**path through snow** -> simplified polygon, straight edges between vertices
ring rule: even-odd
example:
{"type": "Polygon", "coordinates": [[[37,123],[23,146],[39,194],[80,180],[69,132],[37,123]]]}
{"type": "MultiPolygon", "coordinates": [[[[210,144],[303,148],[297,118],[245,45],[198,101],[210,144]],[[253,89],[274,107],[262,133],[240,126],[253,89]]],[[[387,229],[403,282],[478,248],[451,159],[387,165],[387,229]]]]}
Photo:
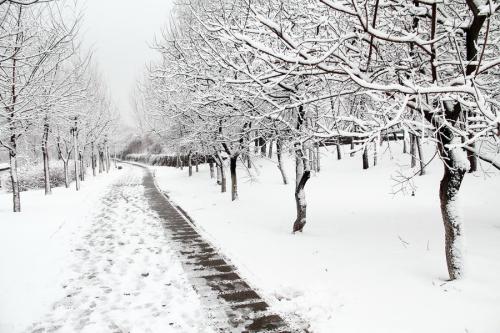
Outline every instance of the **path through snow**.
{"type": "Polygon", "coordinates": [[[64,281],[65,297],[57,301],[43,319],[29,327],[29,332],[197,332],[209,333],[213,330],[207,326],[207,319],[201,307],[198,296],[186,278],[175,252],[169,245],[160,220],[156,213],[151,210],[144,196],[144,188],[142,184],[143,170],[135,167],[125,167],[124,173],[104,197],[102,207],[85,234],[74,246],[73,259],[64,281]]]}

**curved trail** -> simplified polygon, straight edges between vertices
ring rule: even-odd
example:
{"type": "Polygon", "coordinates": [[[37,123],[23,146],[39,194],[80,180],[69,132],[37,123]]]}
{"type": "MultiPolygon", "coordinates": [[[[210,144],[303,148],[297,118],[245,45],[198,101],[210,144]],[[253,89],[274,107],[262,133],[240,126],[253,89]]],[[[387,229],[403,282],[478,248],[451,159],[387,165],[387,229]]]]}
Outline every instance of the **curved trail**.
{"type": "Polygon", "coordinates": [[[189,333],[234,332],[292,332],[282,318],[270,310],[269,306],[238,274],[235,267],[213,246],[205,240],[188,220],[157,188],[150,170],[133,166],[127,166],[122,170],[123,174],[103,198],[102,207],[92,221],[87,233],[75,244],[74,259],[63,287],[66,297],[54,303],[53,308],[45,317],[31,327],[28,332],[183,332],[189,333]]]}

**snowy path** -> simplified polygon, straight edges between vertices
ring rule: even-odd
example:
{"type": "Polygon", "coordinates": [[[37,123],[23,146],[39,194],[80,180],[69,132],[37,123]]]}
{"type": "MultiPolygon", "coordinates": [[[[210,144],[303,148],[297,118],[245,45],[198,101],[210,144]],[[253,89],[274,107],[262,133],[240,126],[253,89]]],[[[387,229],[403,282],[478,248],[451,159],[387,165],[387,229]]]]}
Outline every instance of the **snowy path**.
{"type": "Polygon", "coordinates": [[[94,218],[88,232],[74,247],[73,254],[74,258],[64,285],[66,297],[57,301],[50,312],[27,331],[32,332],[213,332],[209,327],[198,297],[185,275],[174,250],[169,245],[159,218],[150,208],[144,196],[143,171],[134,167],[128,167],[123,170],[123,174],[104,197],[101,211],[94,218]]]}
{"type": "Polygon", "coordinates": [[[199,234],[196,228],[157,190],[150,172],[135,166],[125,166],[123,173],[104,196],[100,210],[96,214],[86,232],[74,246],[71,265],[63,280],[64,297],[56,302],[48,313],[29,328],[27,332],[114,332],[177,332],[196,333],[229,332],[234,333],[249,332],[292,332],[283,319],[269,309],[269,305],[241,278],[233,265],[199,234]]]}

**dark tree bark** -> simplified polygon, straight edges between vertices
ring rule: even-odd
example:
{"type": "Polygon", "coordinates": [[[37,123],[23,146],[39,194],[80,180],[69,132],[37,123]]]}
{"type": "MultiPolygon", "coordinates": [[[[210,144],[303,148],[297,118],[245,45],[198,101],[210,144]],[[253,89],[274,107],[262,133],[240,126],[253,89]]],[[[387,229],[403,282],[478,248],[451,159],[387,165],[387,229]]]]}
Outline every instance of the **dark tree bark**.
{"type": "Polygon", "coordinates": [[[188,172],[190,178],[193,174],[192,163],[192,155],[191,150],[188,154],[188,172]]]}
{"type": "Polygon", "coordinates": [[[238,154],[234,154],[234,155],[230,157],[230,164],[231,184],[231,195],[232,201],[234,201],[238,199],[238,195],[237,176],[237,164],[238,154]]]}
{"type": "Polygon", "coordinates": [[[96,158],[94,142],[92,142],[91,145],[91,155],[92,171],[94,178],[96,175],[97,160],[96,158]]]}
{"type": "Polygon", "coordinates": [[[43,133],[42,140],[42,153],[43,161],[44,177],[44,181],[45,195],[49,195],[52,194],[50,179],[50,169],[49,162],[50,164],[49,155],[48,143],[49,135],[49,124],[46,118],[45,120],[43,133]]]}
{"type": "Polygon", "coordinates": [[[18,176],[17,161],[17,144],[15,135],[12,135],[10,142],[11,149],[9,149],[10,173],[11,182],[13,198],[13,212],[21,212],[20,191],[18,176]]]}
{"type": "Polygon", "coordinates": [[[337,159],[339,160],[343,159],[342,158],[341,146],[339,141],[337,141],[336,145],[337,155],[337,159]]]}
{"type": "MultiPolygon", "coordinates": [[[[305,186],[311,175],[310,173],[309,166],[305,158],[303,148],[300,143],[296,143],[295,146],[296,174],[296,181],[295,196],[297,215],[296,219],[293,225],[293,231],[294,233],[298,231],[302,232],[307,220],[307,213],[306,215],[307,206],[305,194],[305,186]]],[[[305,118],[305,112],[303,106],[299,106],[297,117],[297,130],[301,131],[305,118]]]]}
{"type": "MultiPolygon", "coordinates": [[[[455,146],[462,142],[449,127],[440,126],[440,122],[429,115],[425,117],[438,129],[436,135],[438,143],[438,147],[444,167],[444,174],[440,184],[439,196],[442,216],[445,232],[445,252],[450,280],[454,280],[460,278],[463,273],[463,232],[463,224],[458,207],[458,195],[463,179],[468,168],[467,153],[461,148],[455,146]]],[[[461,105],[450,102],[444,102],[446,121],[452,124],[455,124],[461,112],[461,105]]]]}
{"type": "Polygon", "coordinates": [[[75,125],[72,130],[73,144],[74,167],[75,175],[75,188],[78,192],[80,189],[80,169],[79,158],[78,137],[78,133],[77,122],[75,119],[75,125]]]}
{"type": "MultiPolygon", "coordinates": [[[[304,189],[307,182],[310,178],[311,174],[309,170],[303,171],[295,190],[295,195],[297,215],[296,219],[293,226],[293,231],[294,233],[299,231],[302,232],[305,225],[307,221],[307,203],[305,197],[305,191],[304,189]]],[[[303,164],[303,162],[302,157],[295,162],[298,164],[303,164]]],[[[304,168],[303,166],[297,166],[297,168],[304,168]]]]}
{"type": "Polygon", "coordinates": [[[411,166],[413,169],[416,165],[416,155],[417,153],[415,135],[412,133],[410,133],[410,148],[411,162],[411,166]]]}
{"type": "Polygon", "coordinates": [[[419,136],[415,136],[415,144],[417,149],[419,161],[420,171],[419,175],[425,175],[425,164],[424,159],[422,146],[421,141],[419,136]]]}
{"type": "Polygon", "coordinates": [[[352,158],[355,154],[354,151],[355,145],[354,141],[354,137],[351,137],[350,140],[350,148],[351,150],[350,155],[352,158]]]}
{"type": "Polygon", "coordinates": [[[369,168],[368,148],[366,145],[365,145],[363,152],[362,158],[363,164],[363,169],[365,170],[369,168]]]}
{"type": "Polygon", "coordinates": [[[408,152],[407,144],[408,144],[407,142],[408,138],[408,134],[406,130],[404,130],[403,133],[403,154],[407,154],[408,152]]]}

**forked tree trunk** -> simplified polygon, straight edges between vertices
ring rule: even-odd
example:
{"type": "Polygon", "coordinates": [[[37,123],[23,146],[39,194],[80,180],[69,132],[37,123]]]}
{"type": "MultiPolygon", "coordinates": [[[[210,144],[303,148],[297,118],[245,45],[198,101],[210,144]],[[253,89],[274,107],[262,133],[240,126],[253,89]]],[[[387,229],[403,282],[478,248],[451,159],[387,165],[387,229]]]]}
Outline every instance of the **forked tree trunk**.
{"type": "Polygon", "coordinates": [[[21,212],[20,193],[20,189],[18,177],[17,162],[16,139],[13,135],[11,138],[11,148],[9,152],[10,170],[10,174],[12,190],[13,198],[13,212],[21,212]]]}
{"type": "Polygon", "coordinates": [[[238,199],[238,195],[237,176],[237,164],[238,154],[237,154],[230,156],[230,164],[231,184],[231,195],[232,201],[234,201],[238,199]]]}
{"type": "Polygon", "coordinates": [[[43,163],[44,177],[44,181],[45,195],[49,195],[52,194],[50,179],[49,154],[48,144],[49,134],[49,125],[46,120],[45,124],[44,125],[44,130],[42,140],[42,149],[43,163]]]}
{"type": "Polygon", "coordinates": [[[283,158],[283,149],[282,140],[278,139],[276,142],[276,148],[277,146],[276,152],[277,150],[278,170],[279,168],[283,181],[283,182],[286,186],[288,183],[288,181],[286,173],[284,169],[283,158]]]}

